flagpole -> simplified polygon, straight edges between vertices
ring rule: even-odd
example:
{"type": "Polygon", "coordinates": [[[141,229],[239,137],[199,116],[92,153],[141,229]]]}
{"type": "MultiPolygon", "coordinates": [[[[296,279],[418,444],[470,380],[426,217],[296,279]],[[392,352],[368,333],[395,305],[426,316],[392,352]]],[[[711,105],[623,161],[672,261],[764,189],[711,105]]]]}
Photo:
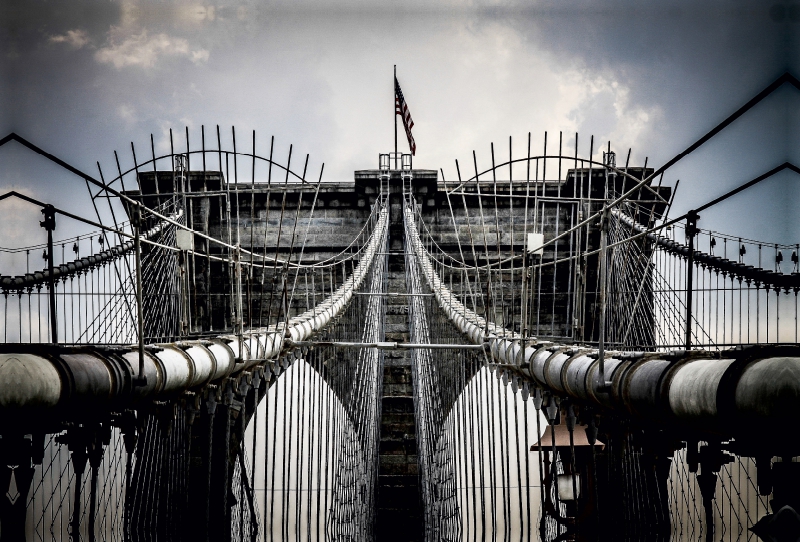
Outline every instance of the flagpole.
{"type": "Polygon", "coordinates": [[[395,96],[394,121],[394,151],[395,169],[397,169],[397,116],[396,112],[397,106],[397,101],[396,78],[396,65],[394,65],[394,78],[393,85],[395,96]]]}

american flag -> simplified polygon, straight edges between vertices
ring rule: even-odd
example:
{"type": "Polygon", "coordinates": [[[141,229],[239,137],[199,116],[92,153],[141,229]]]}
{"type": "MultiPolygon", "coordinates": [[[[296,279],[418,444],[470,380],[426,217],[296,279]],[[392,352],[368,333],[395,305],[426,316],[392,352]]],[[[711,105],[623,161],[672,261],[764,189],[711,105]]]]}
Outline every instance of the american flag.
{"type": "Polygon", "coordinates": [[[406,103],[401,89],[399,83],[395,77],[396,114],[401,116],[412,155],[415,155],[416,146],[410,129],[414,126],[408,107],[406,103]]]}

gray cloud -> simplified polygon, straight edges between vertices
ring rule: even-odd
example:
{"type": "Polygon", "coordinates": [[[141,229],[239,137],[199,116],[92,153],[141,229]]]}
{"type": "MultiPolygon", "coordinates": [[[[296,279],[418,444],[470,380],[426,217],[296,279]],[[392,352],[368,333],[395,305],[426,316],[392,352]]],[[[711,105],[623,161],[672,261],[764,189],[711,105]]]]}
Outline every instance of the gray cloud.
{"type": "Polygon", "coordinates": [[[76,29],[70,30],[63,34],[50,36],[48,40],[52,43],[63,43],[68,45],[74,49],[79,49],[90,43],[90,40],[86,31],[81,29],[76,29]]]}
{"type": "Polygon", "coordinates": [[[113,27],[109,32],[109,43],[95,52],[95,59],[102,64],[110,64],[118,69],[129,66],[136,66],[144,68],[153,67],[159,58],[164,56],[185,57],[196,64],[208,61],[209,51],[201,48],[192,48],[186,39],[173,37],[163,33],[149,35],[146,29],[136,34],[126,34],[120,27],[113,27]]]}
{"type": "MultiPolygon", "coordinates": [[[[508,136],[513,135],[515,157],[526,153],[527,133],[532,131],[534,150],[542,148],[545,129],[552,152],[562,131],[565,147],[573,148],[575,131],[580,133],[581,154],[588,153],[590,135],[595,135],[595,152],[609,141],[622,156],[631,146],[633,163],[661,164],[703,134],[787,69],[798,72],[797,24],[789,15],[794,1],[760,2],[753,0],[696,3],[668,2],[646,9],[634,2],[571,2],[540,1],[535,3],[481,2],[402,3],[352,1],[331,6],[328,2],[273,2],[266,8],[253,3],[207,5],[83,1],[70,10],[43,2],[5,3],[0,44],[16,56],[3,59],[0,98],[4,100],[0,121],[2,132],[15,130],[88,171],[114,168],[112,150],[147,146],[152,132],[159,151],[168,149],[170,126],[182,144],[185,125],[196,143],[202,124],[210,135],[219,123],[228,139],[233,124],[240,134],[256,129],[258,150],[266,155],[270,135],[276,135],[276,152],[285,155],[291,142],[296,156],[311,153],[310,171],[317,171],[324,161],[327,180],[352,178],[352,170],[372,166],[393,144],[392,64],[397,64],[399,78],[414,117],[418,167],[442,168],[448,177],[455,176],[454,158],[469,166],[474,148],[481,166],[489,165],[489,143],[495,142],[498,156],[508,155],[508,136]],[[84,30],[87,43],[78,49],[50,38],[84,30]]],[[[786,88],[739,121],[714,142],[689,157],[664,179],[668,184],[682,178],[676,211],[703,202],[791,157],[800,163],[796,147],[798,92],[786,88]]],[[[773,210],[782,215],[789,204],[766,187],[747,200],[756,211],[730,219],[731,209],[704,215],[703,222],[720,228],[759,229],[766,236],[797,239],[800,233],[791,219],[761,227],[755,217],[773,210]]],[[[788,194],[796,185],[788,177],[774,180],[788,194]]]]}

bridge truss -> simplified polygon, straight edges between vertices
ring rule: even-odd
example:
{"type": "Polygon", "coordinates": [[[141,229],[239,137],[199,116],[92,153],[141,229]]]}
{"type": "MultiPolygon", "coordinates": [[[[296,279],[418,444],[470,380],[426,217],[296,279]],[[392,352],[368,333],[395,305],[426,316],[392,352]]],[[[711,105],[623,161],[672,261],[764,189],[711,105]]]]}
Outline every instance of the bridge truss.
{"type": "MultiPolygon", "coordinates": [[[[586,157],[559,149],[532,156],[513,158],[480,172],[473,154],[474,176],[442,183],[436,216],[421,202],[410,167],[395,185],[387,167],[367,209],[339,247],[321,251],[314,219],[326,183],[307,179],[308,160],[293,170],[291,146],[285,164],[257,152],[255,133],[249,151],[237,150],[235,131],[207,149],[204,129],[197,149],[187,145],[158,157],[151,137],[149,159],[139,159],[132,144],[130,167],[115,156],[116,174],[89,176],[12,133],[0,145],[15,141],[64,167],[86,184],[94,216],[82,216],[13,191],[0,198],[18,197],[42,208],[46,243],[4,251],[4,257],[27,254],[25,274],[2,275],[3,343],[0,347],[0,515],[2,540],[369,540],[374,539],[384,351],[410,348],[425,540],[774,540],[799,531],[797,444],[789,437],[800,395],[798,248],[731,237],[698,228],[700,207],[678,218],[669,216],[672,192],[661,185],[665,170],[759,101],[750,103],[660,170],[618,165],[609,145],[598,162],[592,144],[586,157]],[[392,223],[401,227],[408,302],[408,343],[385,341],[387,277],[392,223]],[[60,234],[57,225],[66,221],[78,223],[77,233],[60,234]],[[31,272],[30,255],[42,252],[45,265],[31,272]]],[[[799,84],[786,75],[758,100],[785,82],[799,84]]]]}

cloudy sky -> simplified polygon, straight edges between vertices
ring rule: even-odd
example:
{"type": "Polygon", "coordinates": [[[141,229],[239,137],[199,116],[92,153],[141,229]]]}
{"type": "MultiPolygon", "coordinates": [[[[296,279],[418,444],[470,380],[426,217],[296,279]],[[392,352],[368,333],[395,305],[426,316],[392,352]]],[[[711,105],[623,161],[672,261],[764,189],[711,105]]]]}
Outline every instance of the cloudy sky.
{"type": "MultiPolygon", "coordinates": [[[[473,148],[481,165],[489,164],[492,141],[507,154],[509,136],[514,137],[514,153],[523,155],[528,132],[532,132],[534,149],[541,148],[544,130],[571,147],[578,131],[582,154],[588,154],[589,136],[594,136],[596,149],[608,143],[622,156],[632,147],[632,164],[660,166],[786,71],[800,75],[800,3],[790,0],[661,1],[656,8],[641,8],[640,2],[569,0],[482,1],[441,0],[371,1],[280,0],[220,4],[78,0],[71,2],[3,0],[0,6],[0,136],[13,131],[94,176],[98,160],[106,171],[114,168],[113,150],[129,156],[130,142],[146,149],[152,132],[158,151],[168,150],[168,129],[198,137],[201,125],[246,134],[256,129],[261,153],[268,154],[268,137],[275,135],[277,153],[311,154],[309,169],[316,172],[324,161],[326,180],[351,179],[353,170],[376,167],[378,153],[393,150],[393,63],[415,122],[416,167],[444,170],[449,179],[455,177],[454,159],[470,164],[473,148]]],[[[800,91],[784,87],[716,139],[669,172],[666,184],[682,179],[674,210],[685,211],[789,159],[800,164],[797,134],[800,91]]],[[[798,177],[787,173],[703,215],[700,225],[754,238],[793,243],[800,241],[798,177]]],[[[14,144],[0,148],[0,193],[12,188],[84,213],[88,204],[84,185],[14,144]]],[[[0,229],[4,247],[27,239],[37,230],[35,209],[9,201],[0,202],[0,229]]]]}

